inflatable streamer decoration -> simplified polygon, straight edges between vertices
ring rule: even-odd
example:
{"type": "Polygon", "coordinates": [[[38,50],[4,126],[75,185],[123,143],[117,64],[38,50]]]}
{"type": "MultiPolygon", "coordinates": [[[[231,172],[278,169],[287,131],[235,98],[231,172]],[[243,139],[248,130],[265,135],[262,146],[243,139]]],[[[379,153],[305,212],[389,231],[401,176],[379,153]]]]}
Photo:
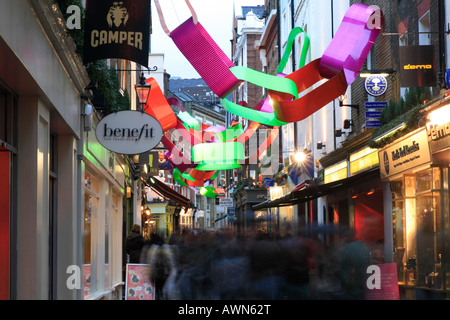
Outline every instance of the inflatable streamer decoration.
{"type": "MultiPolygon", "coordinates": [[[[309,38],[305,32],[300,27],[296,27],[290,32],[285,51],[277,69],[278,76],[270,75],[255,71],[251,69],[243,67],[234,67],[230,69],[233,73],[238,78],[274,91],[282,92],[290,95],[289,99],[298,98],[298,89],[296,83],[288,79],[284,79],[285,75],[283,72],[291,53],[294,41],[299,34],[304,34],[304,38],[299,66],[301,68],[305,65],[306,59],[310,44],[309,38]]],[[[288,123],[277,118],[274,112],[273,103],[269,95],[259,103],[255,108],[251,109],[242,105],[238,105],[226,99],[222,99],[221,101],[225,109],[230,112],[244,118],[270,126],[281,126],[288,123]]]]}
{"type": "Polygon", "coordinates": [[[206,187],[202,187],[199,192],[200,192],[200,194],[205,196],[211,198],[215,199],[218,195],[213,187],[207,186],[206,187]]]}
{"type": "Polygon", "coordinates": [[[154,117],[161,125],[164,133],[165,132],[177,126],[177,118],[169,104],[157,82],[154,78],[146,79],[146,83],[151,86],[150,92],[146,103],[147,107],[145,110],[146,113],[154,117]]]}
{"type": "Polygon", "coordinates": [[[352,5],[346,13],[332,41],[325,51],[322,57],[319,69],[322,76],[329,79],[337,75],[343,69],[349,86],[357,77],[373,45],[380,33],[383,22],[383,13],[378,7],[369,7],[365,5],[357,3],[352,5]],[[379,26],[371,22],[380,21],[379,26]]]}
{"type": "Polygon", "coordinates": [[[241,167],[241,165],[237,162],[245,160],[244,147],[242,143],[236,142],[226,142],[222,143],[206,143],[198,144],[192,147],[192,160],[198,164],[196,169],[202,171],[233,169],[241,167]]]}
{"type": "Polygon", "coordinates": [[[381,30],[381,26],[370,28],[370,20],[378,18],[382,22],[382,11],[374,8],[359,4],[354,4],[348,10],[335,36],[326,50],[322,58],[313,61],[306,66],[285,77],[296,83],[299,92],[305,91],[321,80],[330,79],[325,83],[304,95],[300,99],[289,101],[290,96],[271,90],[269,94],[273,100],[275,117],[281,121],[290,122],[296,122],[304,119],[344,93],[349,85],[355,80],[360,70],[381,30]]]}
{"type": "MultiPolygon", "coordinates": [[[[243,81],[247,81],[263,87],[269,89],[269,96],[273,101],[272,112],[267,112],[243,107],[224,100],[223,105],[230,112],[250,120],[270,126],[278,126],[304,119],[341,95],[356,78],[369,52],[380,32],[382,23],[378,26],[370,23],[376,19],[382,22],[382,12],[374,7],[370,7],[360,4],[353,4],[346,13],[336,34],[321,59],[311,62],[308,68],[294,75],[289,75],[285,77],[268,75],[243,67],[236,67],[217,46],[198,21],[194,11],[188,0],[186,0],[193,16],[172,32],[166,31],[180,50],[204,79],[213,91],[222,99],[243,81]],[[299,99],[299,95],[321,80],[328,80],[326,84],[308,92],[299,99]]],[[[290,50],[289,46],[280,64],[278,71],[284,68],[285,62],[290,50]]],[[[301,31],[296,29],[290,38],[295,38],[301,31]]],[[[162,13],[159,7],[160,22],[164,24],[162,13]]],[[[306,55],[302,54],[302,62],[306,61],[306,55]]],[[[271,103],[267,99],[265,106],[271,103]]],[[[159,6],[158,0],[154,2],[159,6]]]]}
{"type": "Polygon", "coordinates": [[[228,69],[235,65],[220,48],[198,21],[196,14],[188,0],[185,1],[191,11],[192,17],[187,20],[170,33],[165,23],[161,8],[158,0],[155,0],[155,5],[157,9],[161,24],[165,31],[170,37],[181,52],[205,81],[212,91],[216,93],[221,98],[225,97],[239,86],[241,82],[228,69]]]}

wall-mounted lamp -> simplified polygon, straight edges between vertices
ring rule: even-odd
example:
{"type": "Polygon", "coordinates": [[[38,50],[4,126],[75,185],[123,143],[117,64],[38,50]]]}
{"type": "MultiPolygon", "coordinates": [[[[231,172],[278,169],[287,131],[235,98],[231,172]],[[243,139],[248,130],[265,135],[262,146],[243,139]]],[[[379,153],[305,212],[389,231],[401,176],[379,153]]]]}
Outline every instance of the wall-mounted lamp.
{"type": "Polygon", "coordinates": [[[317,145],[317,149],[320,150],[326,147],[326,145],[321,142],[318,142],[317,145]]]}
{"type": "Polygon", "coordinates": [[[91,104],[87,104],[86,103],[84,112],[82,115],[84,118],[84,131],[91,131],[92,129],[92,114],[93,108],[91,104]]]}
{"type": "Polygon", "coordinates": [[[335,137],[341,137],[342,135],[342,130],[340,129],[335,129],[335,137]]]}
{"type": "Polygon", "coordinates": [[[146,105],[150,92],[151,86],[147,84],[145,80],[144,73],[141,74],[140,82],[135,85],[135,90],[141,107],[141,111],[145,110],[144,106],[146,105]]]}
{"type": "Polygon", "coordinates": [[[359,76],[363,78],[367,78],[374,75],[387,77],[395,74],[396,72],[395,70],[391,69],[383,69],[381,70],[361,70],[359,76]]]}
{"type": "Polygon", "coordinates": [[[307,158],[310,154],[310,151],[306,149],[302,150],[304,151],[299,151],[294,154],[294,158],[296,162],[301,163],[305,162],[307,158]]]}
{"type": "Polygon", "coordinates": [[[343,124],[343,128],[346,129],[351,129],[351,128],[354,124],[352,120],[347,119],[345,120],[344,120],[343,124]]]}

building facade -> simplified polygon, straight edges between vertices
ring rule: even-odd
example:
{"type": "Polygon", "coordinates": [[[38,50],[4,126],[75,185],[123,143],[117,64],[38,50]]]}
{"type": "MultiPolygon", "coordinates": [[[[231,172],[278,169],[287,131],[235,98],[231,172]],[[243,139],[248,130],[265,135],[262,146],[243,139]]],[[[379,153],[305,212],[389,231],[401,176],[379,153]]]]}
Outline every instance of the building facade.
{"type": "MultiPolygon", "coordinates": [[[[2,95],[0,129],[2,177],[0,181],[2,193],[0,209],[2,234],[1,265],[1,299],[121,299],[124,286],[123,269],[125,261],[122,251],[125,232],[133,222],[133,198],[136,194],[127,159],[107,150],[99,144],[95,136],[95,126],[105,113],[105,98],[99,96],[86,66],[82,63],[76,42],[68,30],[65,19],[67,2],[43,1],[5,1],[0,30],[2,65],[0,73],[2,95]]],[[[137,69],[136,65],[126,61],[110,60],[105,62],[105,68],[119,70],[113,75],[122,96],[136,109],[134,85],[139,77],[125,70],[137,69]]]]}

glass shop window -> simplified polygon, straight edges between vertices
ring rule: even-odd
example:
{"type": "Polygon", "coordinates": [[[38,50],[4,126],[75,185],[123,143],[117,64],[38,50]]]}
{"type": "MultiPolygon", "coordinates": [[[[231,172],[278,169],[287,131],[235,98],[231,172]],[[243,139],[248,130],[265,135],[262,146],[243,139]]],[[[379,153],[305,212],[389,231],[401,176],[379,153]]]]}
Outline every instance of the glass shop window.
{"type": "Polygon", "coordinates": [[[401,180],[391,182],[392,204],[392,213],[393,235],[393,244],[394,260],[397,265],[398,280],[401,284],[405,282],[405,275],[404,271],[406,244],[406,215],[404,201],[404,182],[405,181],[401,180]]]}
{"type": "Polygon", "coordinates": [[[441,235],[443,231],[442,226],[440,199],[441,195],[440,188],[440,168],[430,168],[416,174],[417,194],[416,200],[417,252],[417,267],[418,285],[436,289],[442,289],[442,277],[441,262],[443,251],[443,245],[441,235]]]}
{"type": "Polygon", "coordinates": [[[94,244],[96,235],[94,231],[96,227],[94,227],[99,208],[99,197],[98,193],[99,189],[99,181],[93,175],[86,171],[84,184],[85,194],[84,219],[84,292],[84,296],[86,296],[90,293],[96,291],[96,285],[95,254],[95,249],[94,244]]]}

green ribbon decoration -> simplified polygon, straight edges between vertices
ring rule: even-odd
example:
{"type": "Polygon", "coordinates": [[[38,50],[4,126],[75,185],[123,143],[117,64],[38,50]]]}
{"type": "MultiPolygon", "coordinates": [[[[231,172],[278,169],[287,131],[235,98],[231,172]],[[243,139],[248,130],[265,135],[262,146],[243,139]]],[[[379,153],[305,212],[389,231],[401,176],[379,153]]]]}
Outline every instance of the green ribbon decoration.
{"type": "MultiPolygon", "coordinates": [[[[246,81],[271,90],[290,94],[296,99],[298,99],[298,89],[296,84],[289,79],[271,75],[256,71],[252,69],[240,66],[236,66],[229,69],[240,80],[246,81]]],[[[221,99],[222,104],[226,110],[234,114],[249,120],[270,126],[282,126],[288,124],[277,119],[274,113],[270,113],[251,109],[234,103],[226,99],[221,99]]],[[[299,34],[304,33],[305,37],[300,58],[299,69],[305,66],[308,51],[310,44],[310,39],[301,27],[296,27],[290,32],[285,51],[277,69],[278,74],[282,73],[284,70],[291,54],[294,41],[299,34]]]]}
{"type": "Polygon", "coordinates": [[[175,168],[172,173],[174,180],[181,186],[188,186],[188,184],[183,180],[181,171],[177,168],[175,168]]]}
{"type": "Polygon", "coordinates": [[[206,143],[198,144],[192,147],[192,161],[199,163],[196,169],[200,171],[212,171],[234,169],[241,167],[241,165],[237,162],[245,160],[244,145],[239,142],[226,142],[222,143],[206,143]]]}
{"type": "Polygon", "coordinates": [[[227,141],[232,140],[238,137],[244,133],[244,130],[242,124],[241,125],[240,123],[236,125],[228,128],[226,130],[216,133],[217,137],[218,137],[219,141],[223,142],[227,141]]]}
{"type": "Polygon", "coordinates": [[[293,44],[297,36],[301,33],[303,33],[305,37],[301,53],[299,65],[299,69],[305,66],[306,62],[307,54],[309,49],[310,43],[310,39],[304,30],[299,27],[295,27],[297,28],[292,29],[289,35],[288,40],[286,45],[286,49],[281,60],[277,69],[277,73],[283,73],[292,51],[293,44]]]}
{"type": "Polygon", "coordinates": [[[207,197],[215,199],[216,198],[218,194],[213,191],[216,190],[212,187],[208,186],[206,187],[204,187],[200,188],[200,194],[207,197]]]}
{"type": "Polygon", "coordinates": [[[185,111],[183,112],[178,113],[178,118],[182,121],[184,126],[188,129],[191,128],[197,131],[201,131],[201,126],[200,122],[185,111]]]}

